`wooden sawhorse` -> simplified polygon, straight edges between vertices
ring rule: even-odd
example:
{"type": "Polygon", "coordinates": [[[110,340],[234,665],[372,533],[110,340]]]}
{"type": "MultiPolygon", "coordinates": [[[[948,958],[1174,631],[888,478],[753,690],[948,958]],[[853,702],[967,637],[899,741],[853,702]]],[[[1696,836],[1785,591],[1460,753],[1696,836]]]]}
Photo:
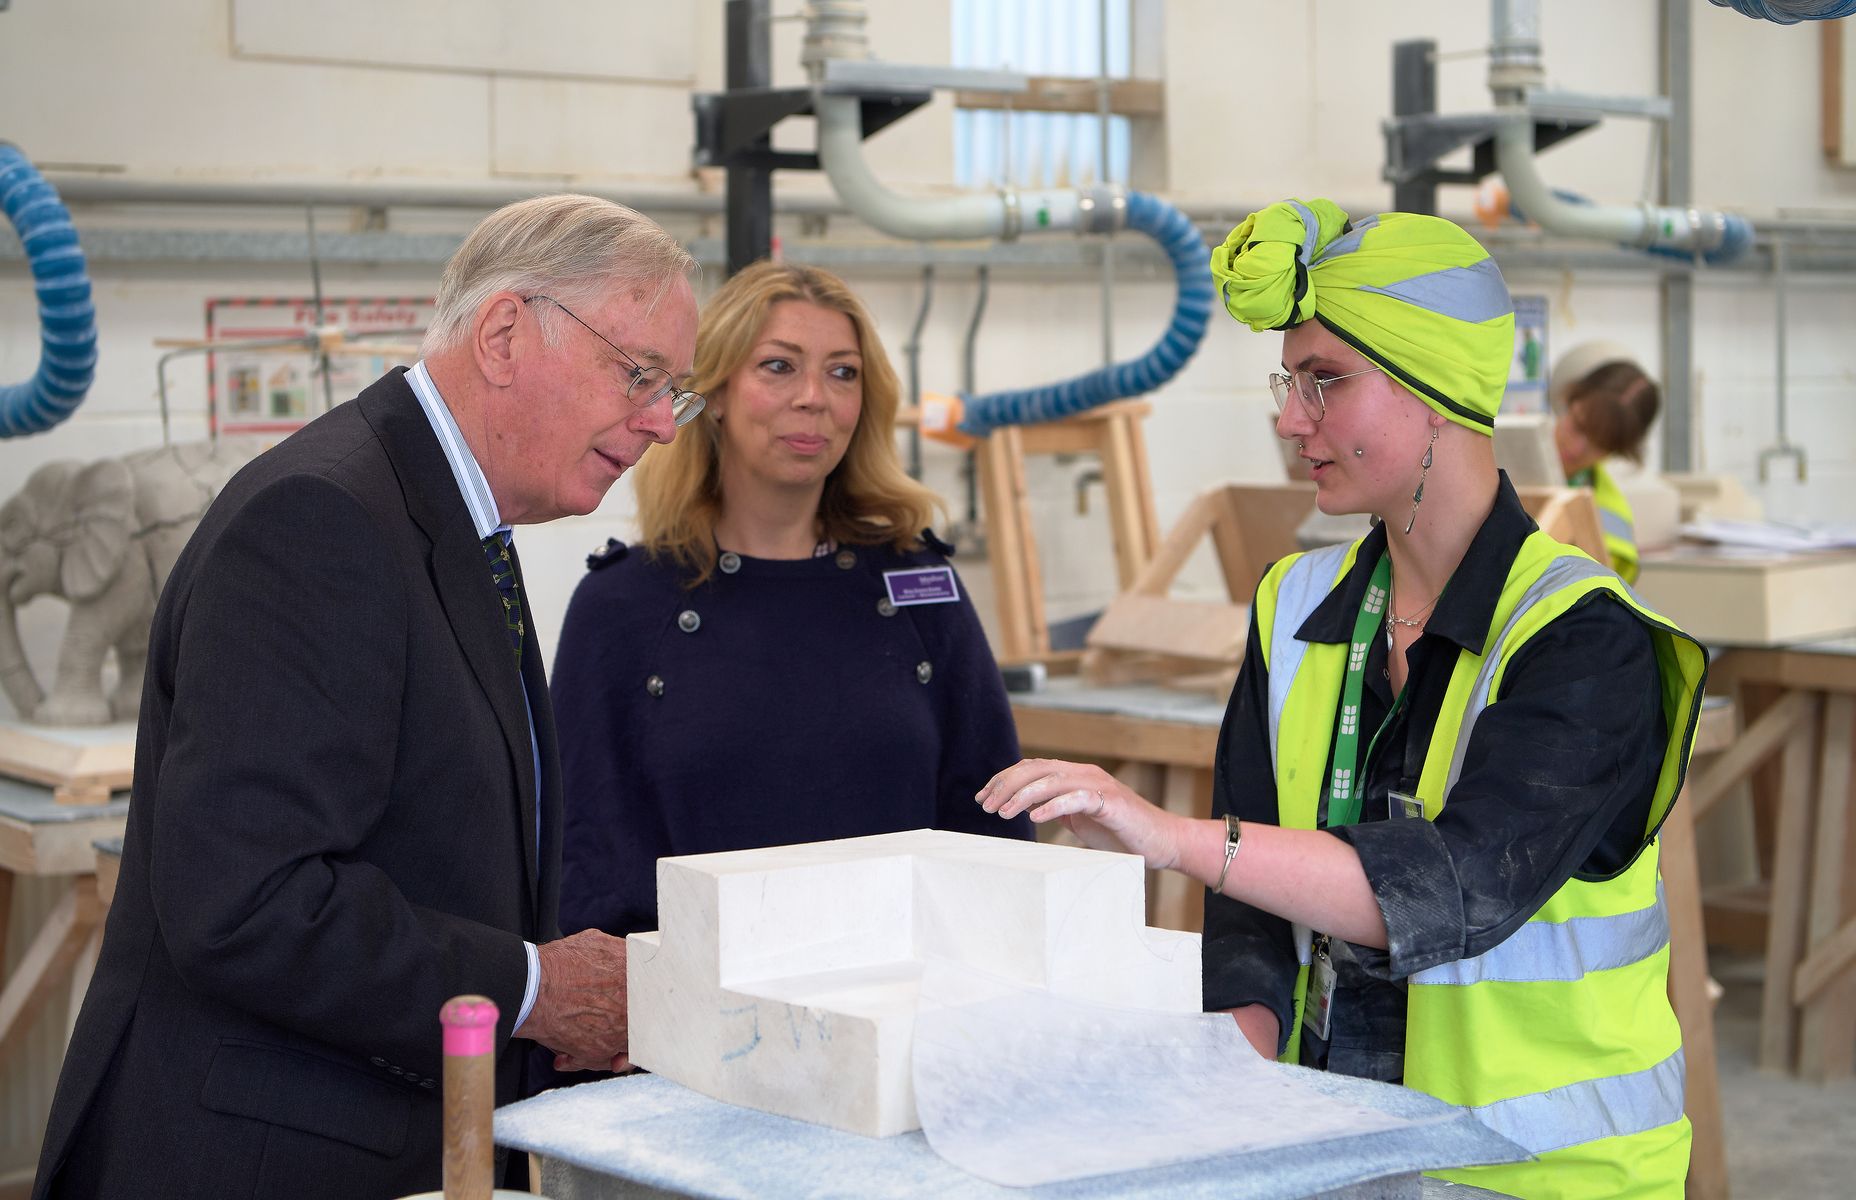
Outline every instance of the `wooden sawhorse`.
{"type": "Polygon", "coordinates": [[[97,855],[95,841],[123,835],[129,801],[126,796],[98,805],[58,804],[49,788],[0,779],[0,953],[4,952],[4,938],[15,878],[21,875],[70,877],[69,888],[42,925],[0,991],[0,1064],[7,1058],[61,985],[73,983],[72,1010],[81,1002],[84,981],[101,928],[103,906],[97,891],[97,855]]]}
{"type": "MultiPolygon", "coordinates": [[[[1747,725],[1737,739],[1691,787],[1696,817],[1707,813],[1745,779],[1754,779],[1756,799],[1777,808],[1770,830],[1770,862],[1763,897],[1754,897],[1750,909],[1764,911],[1765,972],[1761,1007],[1758,1062],[1763,1069],[1796,1073],[1817,1083],[1844,1080],[1856,1073],[1856,817],[1856,637],[1778,648],[1734,648],[1720,654],[1711,670],[1711,684],[1741,690],[1747,725]]],[[[1744,896],[1735,907],[1749,908],[1744,896]]]]}

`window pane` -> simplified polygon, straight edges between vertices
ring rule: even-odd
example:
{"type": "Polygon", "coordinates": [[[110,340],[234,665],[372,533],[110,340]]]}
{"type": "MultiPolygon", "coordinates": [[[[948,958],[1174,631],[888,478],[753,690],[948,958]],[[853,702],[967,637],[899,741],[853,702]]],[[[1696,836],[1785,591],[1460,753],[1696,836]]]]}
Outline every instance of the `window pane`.
{"type": "MultiPolygon", "coordinates": [[[[1095,114],[960,110],[954,120],[956,182],[963,186],[1067,187],[1105,181],[1127,183],[1132,144],[1129,119],[1117,115],[1108,119],[1107,163],[1103,163],[1102,120],[1095,114]]],[[[954,65],[1009,70],[1032,75],[1095,76],[1099,73],[1103,31],[1100,0],[1023,0],[1005,5],[988,0],[954,0],[952,8],[954,65]]],[[[1127,77],[1131,57],[1131,18],[1128,0],[1109,0],[1106,36],[1110,77],[1127,77]]]]}

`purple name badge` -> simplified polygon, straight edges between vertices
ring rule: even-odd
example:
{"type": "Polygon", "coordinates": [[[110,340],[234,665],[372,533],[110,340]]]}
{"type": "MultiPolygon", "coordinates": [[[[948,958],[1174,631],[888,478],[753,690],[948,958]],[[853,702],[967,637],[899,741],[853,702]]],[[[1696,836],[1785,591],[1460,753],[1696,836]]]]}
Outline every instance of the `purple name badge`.
{"type": "Polygon", "coordinates": [[[960,598],[954,570],[949,566],[932,567],[884,572],[884,582],[890,601],[898,607],[912,605],[956,602],[960,598]]]}

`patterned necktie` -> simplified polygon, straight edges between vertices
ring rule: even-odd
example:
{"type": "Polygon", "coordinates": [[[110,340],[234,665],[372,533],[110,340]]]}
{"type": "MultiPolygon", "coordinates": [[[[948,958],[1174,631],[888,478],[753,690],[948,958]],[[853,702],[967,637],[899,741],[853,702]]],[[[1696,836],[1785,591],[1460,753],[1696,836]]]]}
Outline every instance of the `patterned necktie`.
{"type": "Polygon", "coordinates": [[[505,535],[498,533],[483,539],[483,546],[491,567],[495,584],[499,592],[504,611],[505,625],[510,635],[519,670],[525,627],[522,618],[519,586],[510,550],[512,539],[505,542],[505,535]]]}

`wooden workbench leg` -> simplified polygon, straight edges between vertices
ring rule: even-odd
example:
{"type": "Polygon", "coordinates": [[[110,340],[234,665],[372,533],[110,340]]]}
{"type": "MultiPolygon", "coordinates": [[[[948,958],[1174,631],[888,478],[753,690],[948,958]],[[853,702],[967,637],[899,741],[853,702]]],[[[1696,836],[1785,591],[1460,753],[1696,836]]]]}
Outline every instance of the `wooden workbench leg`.
{"type": "MultiPolygon", "coordinates": [[[[1123,785],[1156,805],[1163,805],[1165,792],[1165,768],[1157,763],[1127,759],[1110,771],[1123,785]]],[[[1151,926],[1161,926],[1166,872],[1145,871],[1144,875],[1145,893],[1145,922],[1151,926]]]]}
{"type": "Polygon", "coordinates": [[[1157,549],[1159,539],[1151,486],[1144,469],[1144,447],[1140,444],[1138,418],[1124,414],[1110,419],[1100,434],[1100,456],[1117,566],[1119,587],[1124,591],[1130,589],[1157,549]]]}
{"type": "MultiPolygon", "coordinates": [[[[1157,927],[1192,932],[1201,931],[1203,916],[1201,897],[1203,885],[1180,871],[1157,872],[1151,884],[1153,917],[1150,923],[1157,927]]],[[[1210,770],[1175,764],[1167,766],[1160,797],[1154,797],[1156,803],[1167,810],[1200,819],[1210,817],[1210,770]]]]}
{"type": "Polygon", "coordinates": [[[1043,601],[1043,585],[1031,526],[1022,437],[1018,427],[1006,426],[985,437],[975,450],[987,531],[989,559],[999,617],[1000,659],[1020,660],[1049,654],[1050,646],[1043,601]]]}
{"type": "Polygon", "coordinates": [[[4,972],[6,962],[15,879],[15,874],[11,869],[0,868],[0,973],[4,972]]]}
{"type": "MultiPolygon", "coordinates": [[[[1856,735],[1856,697],[1835,693],[1825,698],[1807,930],[1807,945],[1813,949],[1831,940],[1843,923],[1850,872],[1856,867],[1849,859],[1853,739],[1856,735]]],[[[1799,1075],[1820,1084],[1846,1079],[1856,1070],[1856,977],[1846,976],[1830,984],[1803,1006],[1800,1021],[1799,1075]]]]}
{"type": "Polygon", "coordinates": [[[99,922],[101,911],[94,875],[78,875],[53,910],[0,993],[0,1063],[4,1061],[31,1026],[56,989],[67,980],[69,971],[99,922]]]}
{"type": "Polygon", "coordinates": [[[1822,702],[1813,702],[1782,751],[1782,782],[1773,851],[1771,908],[1767,933],[1766,959],[1761,1010],[1758,1063],[1763,1070],[1789,1072],[1794,1061],[1796,1019],[1793,978],[1804,948],[1809,861],[1817,741],[1822,702]]]}
{"type": "Polygon", "coordinates": [[[1681,1028],[1686,1065],[1685,1112],[1694,1128],[1686,1193],[1688,1200],[1727,1200],[1728,1185],[1713,1016],[1693,820],[1689,806],[1679,797],[1659,834],[1661,867],[1670,927],[1669,994],[1681,1028]]]}

